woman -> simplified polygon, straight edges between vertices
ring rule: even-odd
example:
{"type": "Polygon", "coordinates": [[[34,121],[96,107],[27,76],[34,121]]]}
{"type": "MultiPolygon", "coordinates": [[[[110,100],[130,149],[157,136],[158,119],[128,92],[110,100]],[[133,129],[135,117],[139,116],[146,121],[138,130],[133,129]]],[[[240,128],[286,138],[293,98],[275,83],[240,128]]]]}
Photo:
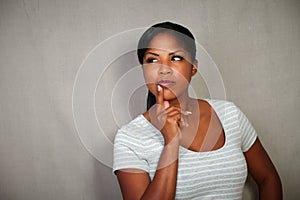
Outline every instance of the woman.
{"type": "Polygon", "coordinates": [[[163,22],[150,27],[141,37],[138,46],[138,57],[143,69],[144,76],[149,92],[147,102],[147,112],[139,116],[119,130],[115,138],[114,157],[114,171],[117,176],[121,190],[124,199],[241,199],[243,188],[247,175],[247,168],[258,185],[261,199],[282,199],[282,192],[280,178],[275,168],[260,142],[253,128],[243,113],[231,102],[215,100],[193,99],[188,96],[188,87],[192,77],[197,71],[196,49],[194,37],[189,30],[180,25],[168,22],[163,22]]]}

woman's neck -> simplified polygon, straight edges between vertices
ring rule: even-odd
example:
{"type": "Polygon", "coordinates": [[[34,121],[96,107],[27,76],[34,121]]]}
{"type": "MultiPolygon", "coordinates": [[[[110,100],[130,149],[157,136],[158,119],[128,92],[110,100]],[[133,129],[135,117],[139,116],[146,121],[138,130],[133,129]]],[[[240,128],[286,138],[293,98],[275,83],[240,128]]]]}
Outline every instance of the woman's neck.
{"type": "Polygon", "coordinates": [[[170,106],[173,106],[180,107],[182,111],[188,111],[192,112],[193,108],[194,110],[195,104],[195,99],[191,98],[187,96],[183,98],[179,98],[169,101],[170,106]]]}

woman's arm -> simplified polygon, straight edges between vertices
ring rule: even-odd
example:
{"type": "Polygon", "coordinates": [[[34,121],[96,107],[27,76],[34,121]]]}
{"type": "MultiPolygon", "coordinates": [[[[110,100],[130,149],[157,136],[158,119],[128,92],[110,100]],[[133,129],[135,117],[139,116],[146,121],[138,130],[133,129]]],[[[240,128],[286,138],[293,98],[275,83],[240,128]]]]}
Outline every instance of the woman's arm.
{"type": "Polygon", "coordinates": [[[151,181],[148,174],[144,171],[132,169],[122,170],[117,171],[117,176],[124,200],[128,199],[132,200],[139,199],[174,199],[175,197],[177,177],[178,167],[178,159],[180,135],[180,129],[177,122],[180,121],[181,115],[180,108],[170,106],[168,102],[163,100],[164,92],[162,87],[158,86],[158,93],[156,100],[157,104],[149,110],[149,115],[152,123],[161,133],[164,139],[164,148],[161,154],[153,180],[151,181]]]}
{"type": "Polygon", "coordinates": [[[281,200],[282,198],[282,187],[280,178],[271,160],[260,142],[258,137],[252,146],[248,151],[244,153],[250,173],[251,174],[258,185],[259,191],[259,196],[261,200],[270,200],[268,199],[277,200],[281,200]]]}
{"type": "Polygon", "coordinates": [[[158,166],[158,168],[152,181],[151,181],[149,176],[147,172],[141,170],[131,169],[123,170],[119,170],[116,172],[122,194],[124,200],[131,199],[129,200],[148,199],[175,199],[176,183],[177,179],[178,157],[178,151],[179,143],[175,144],[169,144],[165,146],[162,152],[158,166]]]}

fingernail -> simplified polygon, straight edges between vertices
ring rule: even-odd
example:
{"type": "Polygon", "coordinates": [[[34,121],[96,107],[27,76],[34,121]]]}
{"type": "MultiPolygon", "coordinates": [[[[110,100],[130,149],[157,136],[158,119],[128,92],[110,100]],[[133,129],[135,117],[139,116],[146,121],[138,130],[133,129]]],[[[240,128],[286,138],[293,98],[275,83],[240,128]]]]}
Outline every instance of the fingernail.
{"type": "Polygon", "coordinates": [[[193,113],[190,111],[185,111],[187,115],[191,115],[193,113]]]}
{"type": "Polygon", "coordinates": [[[160,85],[158,85],[158,91],[161,91],[162,89],[160,85]]]}

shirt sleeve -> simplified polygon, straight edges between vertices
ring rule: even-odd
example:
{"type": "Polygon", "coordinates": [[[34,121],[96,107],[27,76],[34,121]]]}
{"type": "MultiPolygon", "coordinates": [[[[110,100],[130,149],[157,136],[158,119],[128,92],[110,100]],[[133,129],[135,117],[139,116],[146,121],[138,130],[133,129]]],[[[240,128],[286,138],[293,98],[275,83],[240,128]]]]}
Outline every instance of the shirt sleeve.
{"type": "Polygon", "coordinates": [[[113,168],[113,172],[115,172],[120,169],[138,169],[143,170],[147,172],[149,171],[149,166],[145,156],[146,155],[144,150],[142,141],[138,138],[133,137],[132,135],[128,134],[123,130],[119,130],[116,135],[114,143],[114,147],[113,168]]]}
{"type": "Polygon", "coordinates": [[[248,119],[244,114],[239,108],[237,108],[238,112],[239,125],[241,134],[242,143],[241,147],[243,152],[247,152],[251,147],[257,138],[257,134],[254,128],[248,119]]]}

